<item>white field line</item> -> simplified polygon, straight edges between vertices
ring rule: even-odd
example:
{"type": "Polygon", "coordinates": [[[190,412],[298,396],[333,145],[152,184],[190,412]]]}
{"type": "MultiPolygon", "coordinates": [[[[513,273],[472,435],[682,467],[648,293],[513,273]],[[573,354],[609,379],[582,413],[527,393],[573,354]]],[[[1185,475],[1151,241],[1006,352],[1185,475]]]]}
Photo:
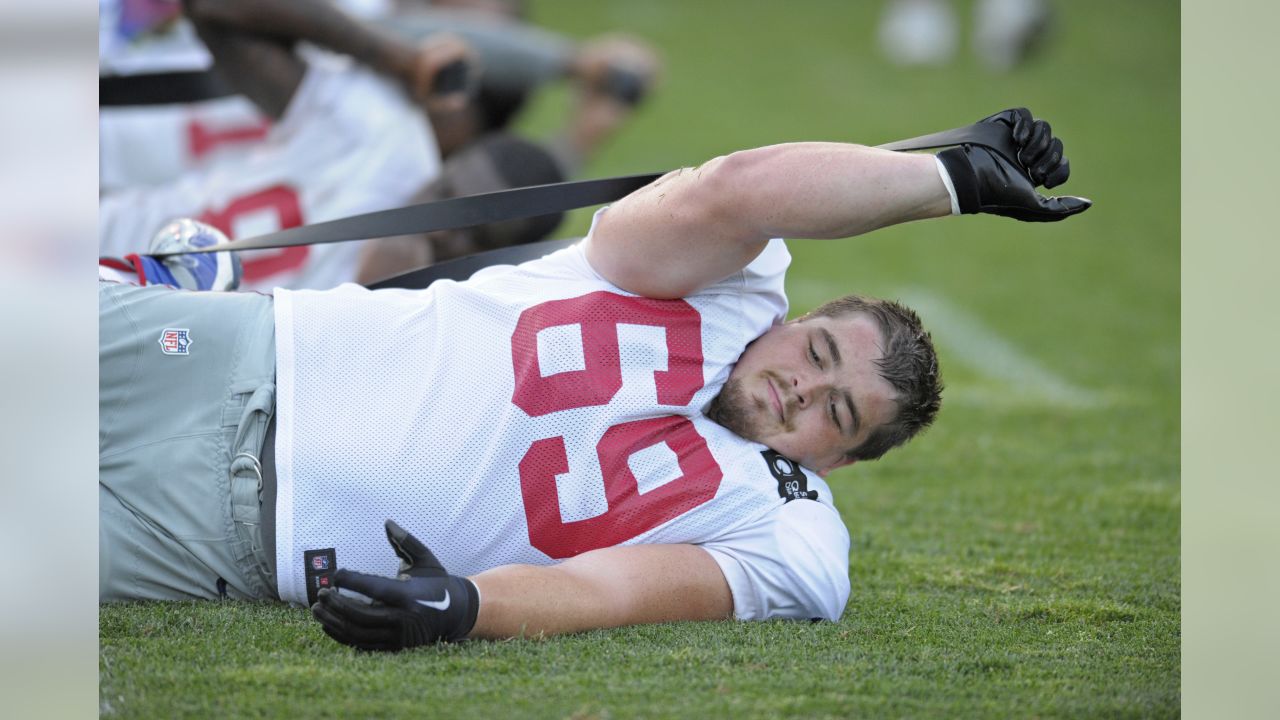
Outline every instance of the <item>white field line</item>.
{"type": "MultiPolygon", "coordinates": [[[[950,359],[961,362],[976,374],[999,385],[999,392],[980,387],[951,387],[947,393],[949,398],[972,404],[990,405],[1040,404],[1071,408],[1091,408],[1109,404],[1106,398],[1096,391],[1073,384],[1039,363],[978,319],[941,295],[921,288],[907,287],[899,290],[894,297],[918,312],[938,345],[945,348],[950,359]]],[[[831,282],[806,280],[796,284],[793,299],[806,306],[813,306],[848,292],[831,282]]]]}

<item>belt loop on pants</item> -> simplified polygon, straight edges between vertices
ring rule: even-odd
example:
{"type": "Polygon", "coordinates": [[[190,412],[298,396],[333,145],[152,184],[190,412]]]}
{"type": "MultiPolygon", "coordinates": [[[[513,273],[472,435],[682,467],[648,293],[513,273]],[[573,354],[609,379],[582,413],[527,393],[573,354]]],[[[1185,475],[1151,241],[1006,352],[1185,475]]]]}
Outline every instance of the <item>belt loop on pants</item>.
{"type": "Polygon", "coordinates": [[[273,413],[275,393],[274,385],[265,385],[253,393],[246,404],[231,449],[233,454],[229,468],[229,481],[232,516],[238,547],[235,553],[237,561],[253,571],[255,580],[261,583],[261,592],[254,593],[262,597],[276,597],[276,590],[271,578],[271,567],[266,558],[261,524],[262,514],[263,469],[260,458],[268,423],[273,413]]]}
{"type": "Polygon", "coordinates": [[[248,452],[241,452],[233,457],[229,472],[229,479],[233,521],[239,538],[250,552],[260,550],[261,543],[258,529],[261,519],[261,510],[259,496],[262,486],[261,464],[257,457],[248,452]]]}

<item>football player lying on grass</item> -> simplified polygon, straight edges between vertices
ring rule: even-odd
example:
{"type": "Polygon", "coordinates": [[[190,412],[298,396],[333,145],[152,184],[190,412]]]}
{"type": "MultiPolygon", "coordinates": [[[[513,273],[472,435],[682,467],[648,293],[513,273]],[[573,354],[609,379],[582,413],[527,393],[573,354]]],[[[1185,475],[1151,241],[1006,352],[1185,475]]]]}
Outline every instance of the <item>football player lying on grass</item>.
{"type": "MultiPolygon", "coordinates": [[[[893,302],[848,295],[787,323],[783,279],[790,257],[781,237],[841,238],[908,221],[983,211],[1031,221],[1060,220],[1090,207],[1081,197],[1046,198],[1035,190],[1064,183],[1069,173],[1060,142],[1025,110],[1010,110],[986,119],[1012,135],[1016,158],[967,144],[933,155],[897,153],[849,144],[795,143],[742,151],[666,175],[599,213],[583,242],[522,265],[488,268],[465,282],[440,281],[424,290],[377,290],[348,285],[327,291],[278,291],[274,298],[246,293],[195,293],[117,283],[100,283],[100,599],[273,598],[308,605],[328,635],[355,648],[393,650],[444,640],[495,638],[684,620],[840,617],[849,595],[849,538],[823,477],[837,467],[878,458],[932,423],[940,404],[941,383],[932,343],[913,312],[893,302]]],[[[233,276],[231,255],[192,255],[210,268],[186,268],[172,277],[233,276]]],[[[150,259],[159,276],[180,263],[150,259]]]]}

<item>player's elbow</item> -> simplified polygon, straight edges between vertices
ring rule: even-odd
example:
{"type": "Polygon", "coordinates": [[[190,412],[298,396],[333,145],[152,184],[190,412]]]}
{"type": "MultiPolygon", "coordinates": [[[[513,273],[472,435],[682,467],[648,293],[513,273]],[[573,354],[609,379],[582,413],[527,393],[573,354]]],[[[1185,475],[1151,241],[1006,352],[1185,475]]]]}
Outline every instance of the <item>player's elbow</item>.
{"type": "Polygon", "coordinates": [[[756,150],[742,150],[713,158],[692,170],[696,175],[696,185],[704,212],[711,216],[721,215],[732,212],[734,207],[748,193],[758,167],[756,150]]]}
{"type": "Polygon", "coordinates": [[[776,172],[777,159],[787,151],[787,145],[772,145],[736,151],[717,158],[706,164],[712,166],[709,181],[719,195],[730,198],[750,198],[757,190],[777,181],[776,172]]]}
{"type": "Polygon", "coordinates": [[[777,159],[785,150],[785,146],[775,145],[733,152],[713,159],[698,168],[698,207],[704,220],[732,229],[731,236],[742,238],[744,242],[756,243],[775,234],[767,221],[773,215],[774,191],[779,181],[777,173],[777,159]]]}
{"type": "Polygon", "coordinates": [[[771,155],[771,148],[757,148],[734,152],[713,158],[696,167],[686,171],[692,174],[691,182],[686,186],[687,190],[681,197],[680,216],[685,226],[699,228],[716,228],[714,236],[734,240],[734,245],[753,246],[767,237],[758,222],[762,214],[761,204],[764,200],[771,180],[768,173],[768,159],[771,155]]]}

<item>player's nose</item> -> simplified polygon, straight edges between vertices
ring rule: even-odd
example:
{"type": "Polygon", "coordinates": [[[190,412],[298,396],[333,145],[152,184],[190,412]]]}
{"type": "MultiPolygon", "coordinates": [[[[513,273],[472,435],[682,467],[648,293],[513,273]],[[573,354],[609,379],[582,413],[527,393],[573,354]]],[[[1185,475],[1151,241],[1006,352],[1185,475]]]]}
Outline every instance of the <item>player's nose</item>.
{"type": "Polygon", "coordinates": [[[813,399],[826,391],[830,385],[829,380],[817,371],[809,372],[802,372],[797,373],[791,377],[791,388],[796,400],[797,405],[802,408],[808,407],[813,399]]]}
{"type": "Polygon", "coordinates": [[[812,389],[813,383],[812,379],[799,374],[792,376],[792,391],[796,399],[797,405],[802,408],[806,407],[809,403],[812,393],[812,389]]]}

